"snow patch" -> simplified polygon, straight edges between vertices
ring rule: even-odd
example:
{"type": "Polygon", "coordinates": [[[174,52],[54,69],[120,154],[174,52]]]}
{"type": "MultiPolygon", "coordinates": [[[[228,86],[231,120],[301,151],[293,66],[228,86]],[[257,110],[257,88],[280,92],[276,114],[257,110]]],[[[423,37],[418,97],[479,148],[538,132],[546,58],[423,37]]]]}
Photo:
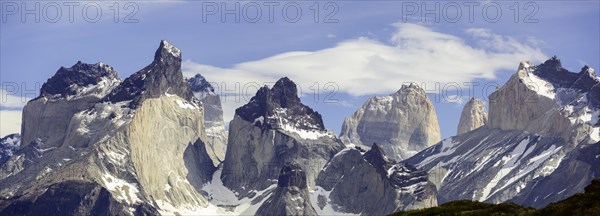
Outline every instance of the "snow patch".
{"type": "Polygon", "coordinates": [[[167,52],[176,57],[181,57],[181,53],[180,49],[172,45],[168,42],[165,40],[162,41],[164,48],[167,52]]]}
{"type": "Polygon", "coordinates": [[[591,132],[590,135],[590,139],[594,141],[595,142],[599,142],[600,140],[600,127],[594,127],[591,132]]]}
{"type": "Polygon", "coordinates": [[[482,194],[479,201],[484,201],[494,194],[491,190],[496,187],[499,182],[503,179],[516,168],[519,164],[521,159],[527,156],[525,153],[529,154],[531,151],[525,152],[526,148],[529,143],[529,136],[520,142],[513,150],[510,154],[506,155],[500,160],[495,165],[503,164],[503,165],[499,172],[497,172],[493,179],[483,188],[482,194]]]}
{"type": "Polygon", "coordinates": [[[198,107],[192,104],[187,102],[188,101],[182,101],[178,99],[177,98],[176,102],[179,106],[180,107],[184,109],[198,109],[198,107]]]}
{"type": "Polygon", "coordinates": [[[304,139],[312,140],[316,140],[323,137],[335,137],[335,134],[331,131],[327,131],[309,130],[299,129],[289,124],[283,124],[280,129],[286,132],[293,133],[299,136],[304,139]]]}
{"type": "Polygon", "coordinates": [[[453,142],[452,138],[447,138],[449,139],[442,140],[441,144],[432,147],[432,150],[438,150],[438,152],[429,156],[418,164],[417,167],[422,167],[428,164],[434,160],[441,157],[450,155],[454,153],[455,149],[453,148],[456,143],[453,142]]]}
{"type": "Polygon", "coordinates": [[[550,83],[543,79],[537,76],[531,72],[528,72],[527,75],[522,78],[527,87],[542,96],[552,99],[554,99],[556,94],[554,90],[554,86],[550,83]]]}
{"type": "Polygon", "coordinates": [[[101,178],[107,190],[111,191],[111,193],[116,200],[124,201],[129,204],[133,204],[141,202],[140,198],[138,196],[139,190],[137,185],[128,182],[122,179],[117,178],[107,173],[101,178]]]}
{"type": "Polygon", "coordinates": [[[348,215],[346,216],[355,215],[361,215],[359,214],[349,213],[345,212],[337,211],[333,208],[332,204],[329,198],[331,191],[327,191],[321,187],[316,185],[315,190],[311,191],[310,192],[310,200],[311,204],[317,213],[317,215],[332,215],[341,216],[348,215]],[[322,209],[319,206],[318,200],[319,195],[325,198],[325,204],[322,209]]]}

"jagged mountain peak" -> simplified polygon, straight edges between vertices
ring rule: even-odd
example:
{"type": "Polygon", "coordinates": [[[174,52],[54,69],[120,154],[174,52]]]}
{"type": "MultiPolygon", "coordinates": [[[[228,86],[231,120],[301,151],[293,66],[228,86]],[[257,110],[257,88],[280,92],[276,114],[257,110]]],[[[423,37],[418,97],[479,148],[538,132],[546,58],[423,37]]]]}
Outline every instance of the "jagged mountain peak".
{"type": "Polygon", "coordinates": [[[104,79],[118,81],[120,80],[115,70],[110,66],[101,62],[93,64],[89,64],[79,61],[71,67],[62,67],[50,78],[42,85],[40,92],[40,96],[51,96],[58,95],[63,96],[74,95],[78,93],[78,89],[91,85],[96,85],[104,79]]]}
{"type": "Polygon", "coordinates": [[[588,91],[595,87],[599,81],[596,76],[593,68],[588,66],[584,66],[579,73],[570,71],[562,67],[561,61],[558,57],[554,56],[542,63],[542,64],[530,67],[534,70],[530,71],[535,75],[551,83],[554,87],[559,88],[576,88],[584,91],[588,91]]]}
{"type": "Polygon", "coordinates": [[[410,83],[408,84],[403,84],[400,89],[393,94],[394,95],[406,95],[410,93],[413,93],[421,95],[425,95],[425,91],[418,85],[414,83],[410,83]]]}
{"type": "Polygon", "coordinates": [[[256,95],[251,98],[250,102],[236,110],[236,115],[247,121],[255,123],[256,126],[260,126],[266,128],[276,128],[288,125],[296,129],[326,131],[321,115],[309,107],[301,103],[297,90],[296,84],[288,78],[285,77],[278,80],[271,89],[266,86],[262,87],[257,91],[256,95]]]}
{"type": "Polygon", "coordinates": [[[194,76],[188,79],[188,83],[190,87],[190,89],[194,92],[199,92],[214,93],[214,89],[212,85],[207,81],[205,77],[198,73],[194,76]]]}
{"type": "Polygon", "coordinates": [[[181,59],[181,53],[180,49],[174,46],[167,41],[162,39],[159,48],[156,50],[154,59],[156,60],[154,61],[159,61],[162,59],[170,58],[174,58],[181,59]]]}
{"type": "Polygon", "coordinates": [[[562,67],[562,64],[559,58],[555,55],[554,56],[547,60],[543,63],[535,67],[539,70],[538,71],[545,73],[562,72],[568,72],[567,70],[562,67]]]}
{"type": "Polygon", "coordinates": [[[113,102],[127,101],[131,100],[130,107],[137,107],[145,98],[157,98],[163,95],[168,94],[177,95],[189,101],[197,101],[194,97],[192,92],[183,77],[181,70],[181,55],[180,50],[167,42],[163,40],[156,52],[154,61],[149,65],[125,79],[106,99],[113,102]]]}
{"type": "Polygon", "coordinates": [[[293,106],[294,105],[301,102],[300,101],[300,100],[297,94],[298,94],[296,84],[287,77],[283,77],[276,82],[272,89],[273,93],[274,93],[273,96],[278,100],[282,108],[286,108],[289,105],[293,106]]]}
{"type": "Polygon", "coordinates": [[[579,73],[582,74],[584,74],[588,76],[589,77],[593,78],[597,77],[597,76],[594,69],[588,66],[589,65],[584,65],[586,66],[583,66],[579,73]]]}
{"type": "Polygon", "coordinates": [[[282,168],[278,180],[278,186],[256,211],[256,215],[318,215],[311,203],[310,197],[307,186],[306,174],[298,163],[288,162],[282,168]]]}
{"type": "Polygon", "coordinates": [[[380,166],[385,164],[389,162],[385,152],[381,146],[380,144],[374,143],[371,148],[371,149],[367,151],[364,155],[367,160],[375,166],[380,166]]]}

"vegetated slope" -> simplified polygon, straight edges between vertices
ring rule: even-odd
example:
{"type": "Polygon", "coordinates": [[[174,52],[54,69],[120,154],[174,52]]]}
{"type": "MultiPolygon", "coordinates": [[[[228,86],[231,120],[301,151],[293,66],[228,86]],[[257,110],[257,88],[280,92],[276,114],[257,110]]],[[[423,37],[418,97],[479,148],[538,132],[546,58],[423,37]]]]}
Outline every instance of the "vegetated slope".
{"type": "Polygon", "coordinates": [[[559,215],[600,215],[600,179],[594,179],[592,183],[585,188],[585,192],[576,194],[564,200],[553,203],[541,209],[537,210],[512,203],[491,204],[464,200],[449,202],[437,207],[403,212],[398,212],[391,215],[396,216],[404,216],[408,215],[412,216],[421,215],[542,215],[546,216],[559,215]]]}

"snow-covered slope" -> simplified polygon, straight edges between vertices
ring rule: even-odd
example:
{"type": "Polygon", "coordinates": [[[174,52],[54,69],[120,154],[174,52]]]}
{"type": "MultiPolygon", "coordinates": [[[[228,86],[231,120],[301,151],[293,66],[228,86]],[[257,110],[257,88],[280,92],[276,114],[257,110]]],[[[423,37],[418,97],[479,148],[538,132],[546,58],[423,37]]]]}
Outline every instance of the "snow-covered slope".
{"type": "Polygon", "coordinates": [[[404,161],[429,172],[430,180],[438,186],[438,201],[442,203],[452,200],[469,199],[495,203],[511,201],[530,206],[541,207],[579,192],[594,178],[599,178],[600,144],[598,137],[600,98],[600,79],[593,73],[593,69],[586,66],[578,74],[563,69],[558,59],[554,57],[542,64],[535,66],[527,62],[522,62],[517,73],[511,77],[509,81],[490,96],[490,109],[488,122],[484,126],[469,132],[446,139],[435,145],[404,161]]]}

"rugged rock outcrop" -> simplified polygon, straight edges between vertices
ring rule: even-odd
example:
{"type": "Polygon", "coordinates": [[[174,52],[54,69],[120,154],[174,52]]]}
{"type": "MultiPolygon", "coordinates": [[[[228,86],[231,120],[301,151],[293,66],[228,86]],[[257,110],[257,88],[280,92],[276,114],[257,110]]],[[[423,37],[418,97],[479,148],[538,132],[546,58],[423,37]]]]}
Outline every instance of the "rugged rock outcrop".
{"type": "Polygon", "coordinates": [[[223,118],[223,111],[219,94],[215,93],[213,86],[200,74],[196,74],[195,76],[188,79],[188,83],[195,97],[201,101],[204,109],[204,121],[206,130],[208,147],[214,152],[219,161],[223,161],[225,156],[227,138],[223,118]]]}
{"type": "Polygon", "coordinates": [[[130,108],[135,108],[141,104],[146,98],[157,98],[169,94],[176,95],[188,101],[195,101],[193,94],[189,87],[183,78],[181,71],[181,51],[177,48],[163,40],[155,53],[154,61],[149,65],[129,77],[105,98],[105,101],[116,103],[123,101],[132,101],[128,103],[130,108]]]}
{"type": "Polygon", "coordinates": [[[0,139],[0,165],[4,164],[13,154],[20,146],[21,138],[20,134],[10,134],[0,139]]]}
{"type": "Polygon", "coordinates": [[[316,208],[318,212],[331,208],[337,213],[349,213],[371,215],[384,215],[403,210],[409,210],[436,206],[436,188],[427,178],[427,173],[419,170],[409,164],[401,163],[388,159],[381,145],[375,144],[366,154],[363,149],[348,148],[337,154],[327,165],[319,175],[315,192],[317,197],[316,208]]]}
{"type": "Polygon", "coordinates": [[[599,177],[598,166],[600,151],[600,136],[599,107],[600,78],[594,74],[593,69],[586,66],[578,73],[569,72],[562,67],[558,58],[553,57],[542,64],[535,66],[527,62],[521,62],[517,73],[511,77],[506,84],[490,95],[489,119],[485,126],[444,140],[405,161],[429,172],[430,178],[439,188],[438,201],[442,203],[452,200],[469,199],[493,203],[511,201],[528,206],[541,207],[579,192],[593,179],[599,177]]]}
{"type": "Polygon", "coordinates": [[[259,208],[256,213],[256,215],[318,215],[311,204],[307,183],[306,174],[302,169],[298,163],[286,163],[281,170],[278,179],[278,187],[273,193],[259,208]]]}
{"type": "MultiPolygon", "coordinates": [[[[183,78],[180,70],[181,58],[180,50],[163,40],[150,65],[132,75],[121,83],[106,65],[90,65],[79,63],[68,73],[81,73],[77,79],[51,78],[42,90],[40,96],[26,104],[22,131],[24,143],[0,169],[0,196],[3,200],[0,211],[20,213],[23,206],[37,206],[22,214],[34,214],[39,211],[51,214],[85,214],[101,208],[106,214],[115,215],[167,213],[174,214],[208,206],[207,200],[200,192],[200,187],[210,179],[215,169],[215,153],[205,148],[205,140],[203,110],[183,78]],[[55,93],[56,86],[71,87],[73,91],[55,93]],[[100,74],[96,70],[106,70],[100,74]]],[[[55,76],[62,76],[62,68],[55,76]]]]}
{"type": "Polygon", "coordinates": [[[391,158],[398,160],[405,159],[430,146],[440,141],[441,137],[439,125],[435,109],[433,105],[426,95],[425,91],[417,85],[411,84],[409,85],[404,85],[395,93],[391,95],[371,98],[351,116],[346,118],[342,126],[340,138],[346,145],[351,144],[362,146],[369,146],[373,143],[379,143],[391,158]]]}
{"type": "Polygon", "coordinates": [[[322,167],[338,152],[344,147],[341,141],[331,132],[325,129],[320,114],[300,102],[295,84],[287,78],[282,78],[270,89],[266,86],[259,89],[255,96],[251,98],[249,103],[237,109],[234,118],[230,123],[229,130],[229,136],[223,172],[221,177],[225,185],[243,196],[250,190],[262,190],[273,184],[278,177],[278,172],[286,162],[294,162],[303,167],[307,177],[308,188],[313,188],[315,179],[322,167]]]}
{"type": "Polygon", "coordinates": [[[484,125],[487,120],[487,113],[485,109],[485,102],[474,98],[471,98],[464,106],[462,111],[457,129],[457,135],[471,131],[484,125]]]}
{"type": "Polygon", "coordinates": [[[45,143],[47,147],[57,147],[63,143],[69,126],[70,121],[74,114],[79,112],[92,106],[101,100],[122,82],[113,68],[103,63],[87,64],[78,62],[70,68],[61,67],[53,77],[43,84],[40,92],[40,96],[28,102],[23,109],[22,129],[22,145],[27,146],[35,142],[41,142],[45,143]]]}
{"type": "Polygon", "coordinates": [[[489,99],[490,103],[488,127],[506,130],[519,130],[546,135],[553,135],[557,134],[570,143],[577,144],[582,140],[571,140],[572,129],[578,127],[578,123],[584,125],[582,130],[593,130],[585,125],[599,126],[598,120],[600,105],[600,86],[598,86],[599,79],[595,74],[593,69],[586,66],[578,73],[570,72],[563,68],[558,58],[554,57],[536,67],[527,62],[521,62],[517,73],[511,77],[505,85],[490,95],[489,99]]]}

